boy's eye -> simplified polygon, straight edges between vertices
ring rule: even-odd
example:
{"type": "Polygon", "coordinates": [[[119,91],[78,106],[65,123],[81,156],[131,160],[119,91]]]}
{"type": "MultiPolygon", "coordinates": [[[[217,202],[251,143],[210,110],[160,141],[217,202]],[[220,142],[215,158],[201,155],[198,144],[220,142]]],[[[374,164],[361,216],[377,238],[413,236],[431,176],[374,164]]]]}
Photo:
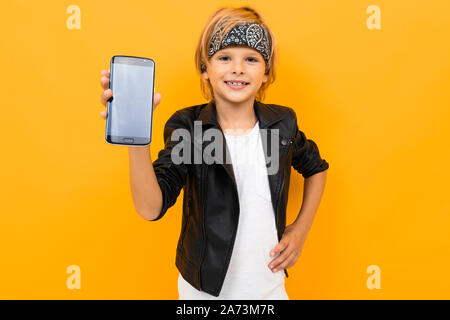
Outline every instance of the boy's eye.
{"type": "MultiPolygon", "coordinates": [[[[253,62],[255,62],[258,60],[252,57],[247,58],[249,59],[253,62]]],[[[223,56],[219,57],[219,60],[221,60],[225,58],[227,59],[230,57],[226,56],[223,56]]]]}

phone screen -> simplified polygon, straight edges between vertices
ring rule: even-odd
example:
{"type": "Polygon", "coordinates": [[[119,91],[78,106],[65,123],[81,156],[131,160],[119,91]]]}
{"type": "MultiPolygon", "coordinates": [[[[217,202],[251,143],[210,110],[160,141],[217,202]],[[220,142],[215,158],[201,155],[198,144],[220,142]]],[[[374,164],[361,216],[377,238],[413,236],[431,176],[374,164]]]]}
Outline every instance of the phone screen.
{"type": "Polygon", "coordinates": [[[154,85],[155,65],[152,59],[138,57],[124,56],[114,56],[111,58],[110,73],[110,89],[112,90],[113,96],[108,100],[107,107],[108,114],[106,123],[105,138],[108,143],[115,144],[136,146],[137,145],[148,145],[151,141],[154,85]]]}

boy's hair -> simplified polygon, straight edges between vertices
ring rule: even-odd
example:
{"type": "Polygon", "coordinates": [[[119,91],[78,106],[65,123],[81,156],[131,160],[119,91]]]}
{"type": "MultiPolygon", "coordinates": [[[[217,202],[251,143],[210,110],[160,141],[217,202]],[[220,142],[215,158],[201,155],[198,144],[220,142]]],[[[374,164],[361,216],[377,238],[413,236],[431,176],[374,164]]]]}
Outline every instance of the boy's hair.
{"type": "MultiPolygon", "coordinates": [[[[268,78],[266,82],[262,84],[255,97],[259,101],[263,101],[265,97],[265,92],[270,85],[275,81],[276,66],[278,58],[277,42],[275,36],[262,17],[255,9],[246,6],[237,8],[227,7],[223,7],[216,10],[208,19],[199,39],[195,55],[195,66],[200,75],[206,70],[206,65],[203,61],[207,62],[210,42],[212,37],[219,27],[223,28],[223,32],[219,35],[219,44],[225,35],[235,26],[244,22],[255,22],[260,24],[265,27],[271,38],[272,46],[270,58],[266,67],[268,78]]],[[[200,76],[200,83],[202,94],[207,100],[214,100],[214,94],[209,79],[206,81],[200,76]]]]}

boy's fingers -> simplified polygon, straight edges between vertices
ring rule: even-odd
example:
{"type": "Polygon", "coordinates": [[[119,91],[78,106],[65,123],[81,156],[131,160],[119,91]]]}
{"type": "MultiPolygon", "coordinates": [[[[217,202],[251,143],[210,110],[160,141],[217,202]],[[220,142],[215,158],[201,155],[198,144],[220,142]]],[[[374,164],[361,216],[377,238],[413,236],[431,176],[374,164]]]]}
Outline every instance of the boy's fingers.
{"type": "Polygon", "coordinates": [[[154,98],[154,109],[158,106],[161,100],[162,96],[160,93],[155,93],[154,98]]]}
{"type": "Polygon", "coordinates": [[[101,79],[101,85],[104,89],[108,89],[109,87],[109,80],[110,82],[109,78],[108,78],[104,76],[102,76],[101,79]]]}
{"type": "Polygon", "coordinates": [[[104,104],[106,104],[106,102],[112,95],[112,90],[110,89],[108,89],[104,91],[101,96],[101,102],[104,104]]]}

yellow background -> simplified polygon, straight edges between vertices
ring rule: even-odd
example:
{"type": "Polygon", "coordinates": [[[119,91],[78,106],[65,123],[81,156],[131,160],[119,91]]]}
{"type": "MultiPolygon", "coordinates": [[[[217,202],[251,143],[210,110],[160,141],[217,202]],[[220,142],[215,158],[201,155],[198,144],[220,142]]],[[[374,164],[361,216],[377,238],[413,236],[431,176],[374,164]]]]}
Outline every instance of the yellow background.
{"type": "MultiPolygon", "coordinates": [[[[155,90],[163,95],[155,114],[151,152],[153,161],[163,146],[163,125],[176,109],[206,102],[200,94],[199,79],[195,72],[193,58],[198,37],[208,16],[221,5],[249,4],[260,11],[276,35],[279,43],[280,61],[276,82],[269,88],[265,102],[293,107],[297,112],[300,129],[318,144],[321,154],[330,164],[325,192],[301,256],[286,278],[286,288],[291,299],[450,299],[449,181],[450,59],[450,2],[446,0],[420,1],[201,1],[9,1],[0,14],[1,96],[1,136],[0,299],[178,299],[175,251],[181,224],[182,194],[163,219],[156,222],[147,222],[135,212],[130,191],[127,147],[108,145],[104,139],[105,122],[100,116],[100,70],[109,68],[110,57],[117,54],[151,57],[156,63],[155,90]],[[65,23],[70,15],[65,9],[73,3],[81,8],[81,30],[69,30],[65,23]],[[81,267],[81,289],[67,289],[67,268],[72,265],[81,267]],[[369,30],[366,25],[370,4],[381,8],[381,30],[369,30]],[[372,265],[380,267],[381,289],[367,288],[367,268],[372,265]]],[[[303,178],[293,170],[288,211],[288,224],[294,220],[301,206],[303,178]]]]}

